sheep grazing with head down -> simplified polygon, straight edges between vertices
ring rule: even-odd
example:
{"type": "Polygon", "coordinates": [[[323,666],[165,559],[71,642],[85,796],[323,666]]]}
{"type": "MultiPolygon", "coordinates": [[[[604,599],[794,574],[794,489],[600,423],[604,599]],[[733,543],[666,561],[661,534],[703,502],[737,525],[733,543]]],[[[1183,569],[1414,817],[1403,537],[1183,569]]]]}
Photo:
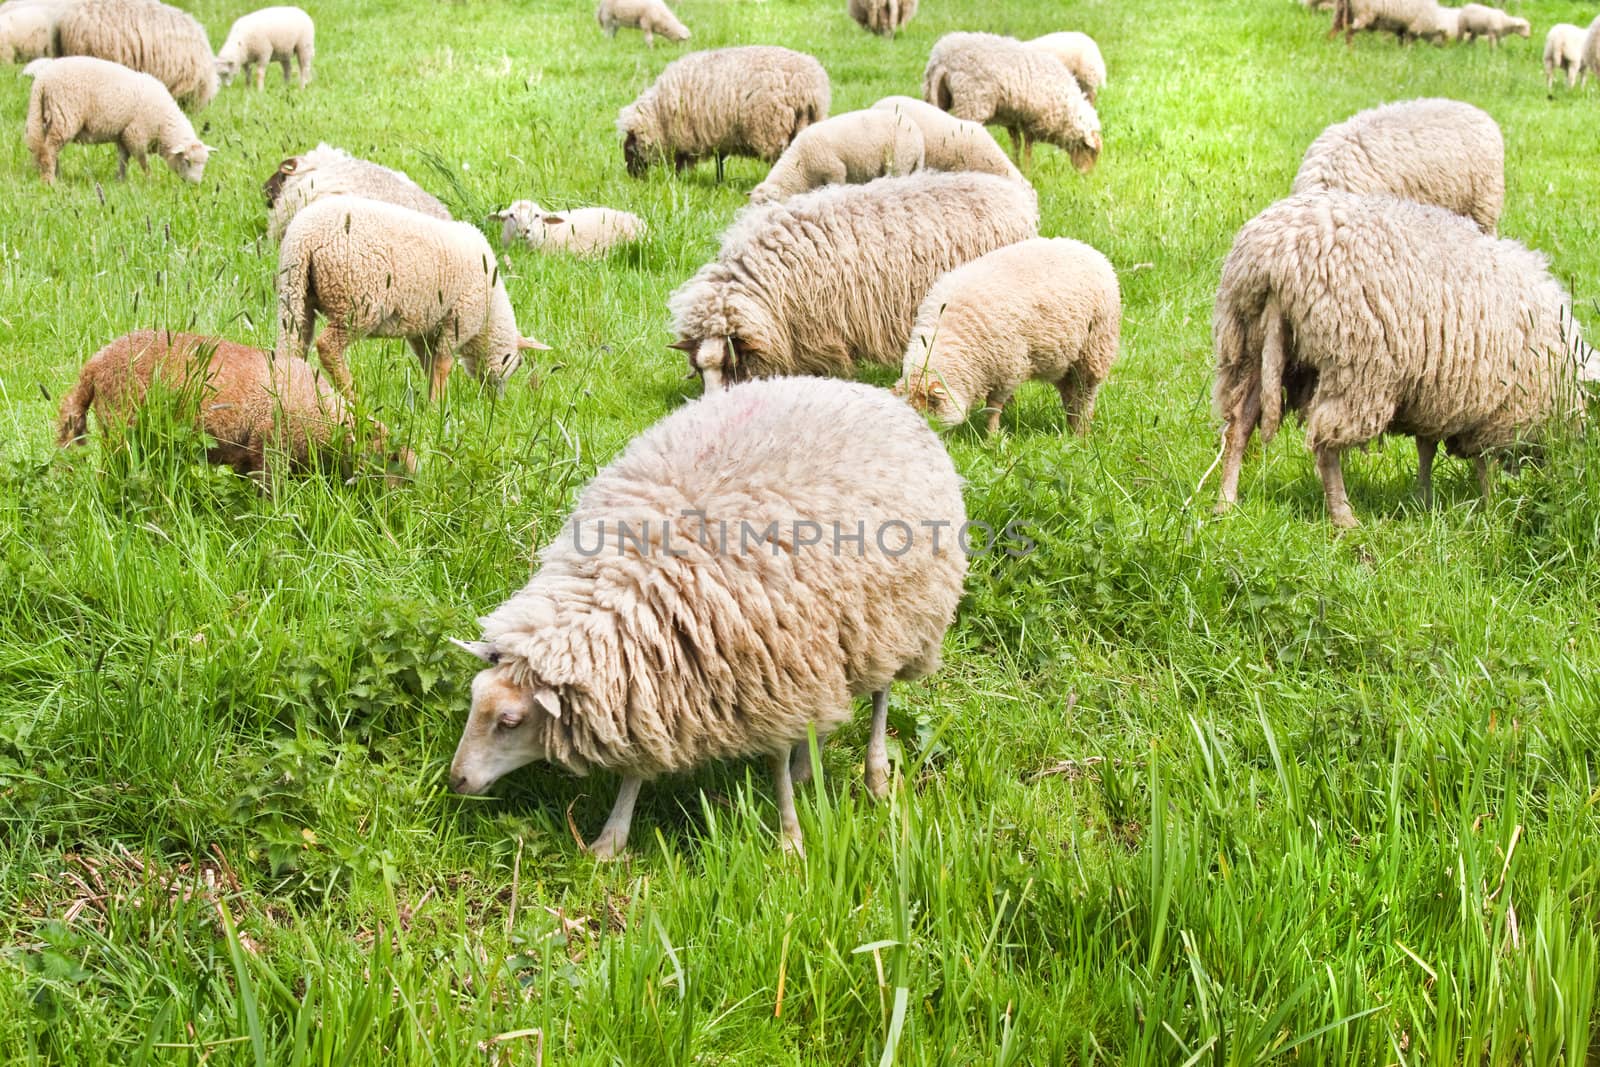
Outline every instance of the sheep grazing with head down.
{"type": "Polygon", "coordinates": [[[624,849],[641,782],[722,759],[764,755],[772,761],[784,847],[802,850],[793,800],[791,761],[801,762],[811,728],[824,735],[850,717],[853,699],[871,693],[874,713],[866,763],[868,789],[880,798],[888,793],[887,700],[890,683],[925,676],[938,667],[943,637],[961,596],[966,559],[960,543],[965,519],[959,476],[937,436],[916,413],[881,389],[826,379],[788,378],[741,385],[684,406],[641,435],[584,489],[560,536],[542,552],[540,570],[522,590],[483,620],[483,640],[467,647],[491,664],[472,683],[472,709],[449,773],[454,791],[477,795],[517,767],[543,759],[580,775],[603,769],[623,776],[615,808],[590,852],[609,859],[624,849]]]}
{"type": "Polygon", "coordinates": [[[675,15],[663,0],[601,0],[595,18],[608,37],[614,37],[619,27],[641,29],[646,45],[653,48],[655,35],[659,34],[671,41],[680,42],[690,39],[691,32],[675,15]]]}
{"type": "Polygon", "coordinates": [[[912,119],[891,110],[874,108],[830,117],[800,132],[764,180],[749,193],[752,204],[776,200],[830,184],[863,183],[887,175],[905,175],[923,168],[925,153],[922,131],[912,119]]]}
{"type": "Polygon", "coordinates": [[[898,366],[922,296],[941,274],[1001,246],[1037,235],[1037,200],[1031,186],[985,174],[923,172],[908,176],[884,178],[862,185],[833,186],[745,210],[724,235],[719,254],[668,298],[677,343],[709,391],[746,378],[801,374],[850,375],[859,361],[898,366]]]}
{"type": "Polygon", "coordinates": [[[290,81],[290,60],[298,64],[300,88],[304,88],[311,80],[311,67],[315,52],[315,27],[312,19],[303,9],[291,6],[275,6],[257,10],[240,17],[234,22],[222,47],[217,53],[216,62],[220,76],[227,85],[242,71],[248,73],[254,67],[256,90],[262,90],[268,64],[279,62],[286,86],[290,81]]]}
{"type": "Polygon", "coordinates": [[[848,0],[848,12],[851,18],[863,28],[883,37],[894,37],[916,15],[919,4],[918,0],[848,0]]]}
{"type": "Polygon", "coordinates": [[[1482,4],[1470,3],[1461,7],[1459,15],[1459,31],[1462,39],[1470,42],[1480,37],[1487,38],[1493,47],[1497,47],[1499,39],[1503,36],[1517,35],[1527,39],[1531,34],[1531,25],[1528,19],[1512,16],[1499,9],[1482,4]]]}
{"type": "Polygon", "coordinates": [[[350,195],[390,203],[442,220],[450,220],[451,216],[446,206],[402,172],[353,156],[341,149],[320,143],[315,149],[282,161],[275,172],[262,186],[269,212],[268,235],[274,241],[280,241],[290,221],[304,207],[324,197],[350,195]]]}
{"type": "Polygon", "coordinates": [[[106,60],[152,75],[166,85],[180,105],[194,111],[205,107],[216,94],[220,81],[206,30],[188,13],[155,0],[84,0],[63,15],[58,28],[62,56],[90,56],[106,60]]]}
{"type": "Polygon", "coordinates": [[[994,138],[981,124],[960,119],[922,100],[906,96],[888,96],[871,105],[873,110],[886,110],[909,119],[922,132],[925,167],[949,172],[970,171],[992,174],[1020,182],[1026,180],[994,138]]]}
{"type": "Polygon", "coordinates": [[[1490,489],[1486,455],[1524,443],[1547,424],[1580,418],[1583,408],[1575,383],[1600,379],[1600,356],[1582,342],[1567,296],[1541,256],[1513,241],[1485,236],[1463,218],[1438,208],[1389,197],[1328,192],[1291,197],[1268,208],[1242,228],[1225,262],[1213,318],[1216,359],[1213,401],[1226,426],[1219,512],[1235,504],[1243,453],[1256,428],[1270,442],[1287,407],[1300,413],[1324,488],[1330,521],[1339,528],[1358,525],[1345,493],[1340,456],[1384,434],[1412,435],[1418,443],[1420,495],[1431,500],[1431,467],[1441,441],[1452,454],[1474,458],[1483,490],[1490,489]]]}

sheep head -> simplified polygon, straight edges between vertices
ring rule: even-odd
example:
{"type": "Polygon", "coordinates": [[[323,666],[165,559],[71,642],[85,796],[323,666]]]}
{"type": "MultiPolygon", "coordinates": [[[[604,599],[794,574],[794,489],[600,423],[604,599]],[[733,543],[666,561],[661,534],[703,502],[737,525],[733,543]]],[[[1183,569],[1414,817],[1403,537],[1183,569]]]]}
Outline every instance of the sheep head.
{"type": "Polygon", "coordinates": [[[952,428],[961,424],[967,416],[966,404],[952,394],[948,384],[935,375],[925,374],[919,370],[901,378],[892,389],[893,393],[906,401],[913,409],[930,415],[943,427],[952,428]]]}
{"type": "Polygon", "coordinates": [[[547,758],[546,727],[562,718],[562,702],[554,686],[532,675],[521,659],[502,660],[502,655],[490,642],[453,642],[489,665],[473,679],[470,714],[450,767],[450,788],[457,793],[473,795],[485,793],[500,777],[523,766],[547,758]]]}
{"type": "Polygon", "coordinates": [[[295,174],[300,163],[300,157],[291,157],[282,161],[276,171],[262,186],[268,208],[275,206],[281,196],[283,187],[289,177],[295,174]]]}
{"type": "Polygon", "coordinates": [[[700,376],[707,394],[719,391],[729,385],[748,378],[748,362],[751,351],[747,343],[736,335],[698,339],[684,339],[671,343],[669,347],[687,353],[691,377],[700,376]]]}
{"type": "Polygon", "coordinates": [[[210,155],[215,149],[195,140],[166,151],[164,157],[171,168],[180,176],[191,183],[198,183],[202,180],[203,172],[210,155]]]}

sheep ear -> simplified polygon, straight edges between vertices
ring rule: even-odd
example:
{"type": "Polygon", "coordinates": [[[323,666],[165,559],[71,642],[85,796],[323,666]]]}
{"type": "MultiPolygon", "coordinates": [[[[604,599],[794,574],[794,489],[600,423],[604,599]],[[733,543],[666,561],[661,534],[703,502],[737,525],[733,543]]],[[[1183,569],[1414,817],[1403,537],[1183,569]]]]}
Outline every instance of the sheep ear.
{"type": "Polygon", "coordinates": [[[502,223],[510,217],[507,211],[498,211],[490,213],[487,217],[486,221],[502,223]]]}
{"type": "Polygon", "coordinates": [[[500,655],[491,643],[481,641],[467,642],[450,636],[448,640],[457,647],[491,665],[497,664],[500,655]]]}
{"type": "Polygon", "coordinates": [[[559,698],[553,689],[545,687],[535,691],[532,696],[533,702],[553,718],[559,720],[561,716],[561,706],[559,698]]]}
{"type": "Polygon", "coordinates": [[[949,395],[944,385],[940,382],[935,382],[927,387],[926,391],[929,396],[940,399],[948,399],[949,395]]]}
{"type": "Polygon", "coordinates": [[[519,337],[516,346],[519,351],[531,350],[540,351],[551,351],[551,347],[536,340],[530,337],[519,337]]]}
{"type": "Polygon", "coordinates": [[[698,349],[698,342],[692,339],[682,339],[668,344],[667,347],[690,354],[698,349]]]}
{"type": "Polygon", "coordinates": [[[556,214],[547,214],[542,217],[542,222],[547,225],[559,225],[567,221],[563,216],[556,214]]]}
{"type": "Polygon", "coordinates": [[[298,161],[298,157],[292,157],[283,161],[278,169],[280,174],[291,175],[297,170],[298,161]]]}

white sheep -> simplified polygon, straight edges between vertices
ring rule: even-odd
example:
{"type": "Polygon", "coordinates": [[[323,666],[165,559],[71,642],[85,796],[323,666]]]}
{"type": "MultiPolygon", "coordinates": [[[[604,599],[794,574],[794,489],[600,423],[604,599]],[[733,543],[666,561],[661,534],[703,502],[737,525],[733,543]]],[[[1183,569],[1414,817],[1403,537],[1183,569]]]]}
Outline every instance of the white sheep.
{"type": "Polygon", "coordinates": [[[1352,44],[1355,32],[1382,31],[1394,33],[1402,45],[1414,37],[1428,37],[1439,40],[1458,28],[1459,15],[1442,14],[1437,0],[1337,0],[1333,25],[1328,37],[1336,36],[1343,29],[1347,45],[1352,44]]]}
{"type": "Polygon", "coordinates": [[[1586,86],[1588,78],[1591,73],[1600,79],[1600,16],[1589,25],[1584,38],[1583,55],[1581,66],[1581,83],[1586,86]]]}
{"type": "Polygon", "coordinates": [[[350,195],[388,202],[443,220],[451,219],[449,209],[402,172],[353,156],[341,149],[320,143],[315,149],[282,161],[262,187],[269,211],[268,234],[273,241],[279,241],[293,216],[310,203],[327,196],[350,195]]]}
{"type": "Polygon", "coordinates": [[[1055,56],[1075,78],[1090,104],[1096,104],[1099,90],[1107,84],[1107,68],[1097,43],[1088,34],[1077,31],[1062,31],[1035,38],[1026,43],[1032,46],[1045,49],[1055,56]]]}
{"type": "Polygon", "coordinates": [[[47,7],[29,4],[0,10],[0,65],[30,61],[55,54],[54,21],[47,7]]]}
{"type": "Polygon", "coordinates": [[[1460,35],[1463,40],[1470,42],[1481,36],[1489,39],[1492,47],[1497,47],[1500,37],[1514,34],[1526,38],[1531,35],[1531,25],[1528,19],[1512,16],[1501,10],[1483,4],[1467,3],[1460,10],[1460,35]]]}
{"type": "Polygon", "coordinates": [[[183,107],[196,110],[204,108],[215,96],[219,82],[213,53],[205,30],[190,14],[156,0],[83,0],[64,13],[57,27],[62,56],[88,56],[115,62],[158,78],[183,107]]]}
{"type": "Polygon", "coordinates": [[[709,392],[744,378],[800,374],[849,375],[858,362],[898,365],[909,340],[918,304],[934,281],[945,272],[1001,246],[1037,235],[1038,204],[1031,186],[985,174],[922,172],[910,176],[882,178],[864,185],[833,186],[744,210],[724,235],[717,257],[671,294],[669,301],[677,343],[709,392]]]}
{"type": "Polygon", "coordinates": [[[315,45],[315,30],[313,20],[304,10],[293,6],[275,6],[260,9],[242,16],[234,22],[216,58],[217,69],[224,84],[230,84],[241,71],[248,73],[254,66],[256,90],[263,89],[267,66],[274,62],[280,63],[285,85],[290,83],[290,59],[294,58],[298,67],[300,88],[304,88],[311,79],[315,45]]]}
{"type": "Polygon", "coordinates": [[[46,185],[55,182],[58,152],[66,143],[116,143],[119,158],[118,179],[125,179],[130,156],[148,173],[147,155],[153,147],[175,172],[189,182],[198,183],[213,149],[200,141],[189,121],[164,85],[153,77],[104,60],[76,56],[50,60],[36,70],[30,96],[24,138],[46,185]]]}
{"type": "Polygon", "coordinates": [[[923,136],[925,167],[949,172],[968,171],[987,173],[1021,182],[1026,180],[991,134],[981,124],[959,119],[925,101],[907,96],[888,96],[874,103],[872,109],[887,110],[904,116],[917,125],[923,136]]]}
{"type": "Polygon", "coordinates": [[[851,18],[863,28],[881,36],[892,38],[909,23],[916,14],[919,6],[918,0],[848,0],[847,10],[851,18]]]}
{"type": "Polygon", "coordinates": [[[601,0],[595,18],[608,37],[615,37],[618,27],[636,28],[642,31],[646,45],[653,48],[655,35],[659,34],[671,41],[682,42],[692,37],[690,31],[675,15],[663,0],[601,0]]]}
{"type": "Polygon", "coordinates": [[[752,204],[779,199],[829,184],[860,183],[889,175],[905,175],[923,168],[925,151],[921,130],[911,119],[887,109],[872,109],[836,115],[806,128],[799,133],[763,181],[749,193],[752,204]]]}
{"type": "Polygon", "coordinates": [[[637,242],[645,236],[648,227],[636,214],[603,207],[590,207],[551,211],[530,200],[517,200],[503,210],[489,215],[489,221],[500,223],[502,244],[519,241],[536,250],[566,252],[582,258],[602,255],[621,245],[637,242]]]}
{"type": "Polygon", "coordinates": [[[1552,26],[1547,33],[1543,51],[1543,65],[1547,80],[1547,92],[1553,92],[1556,70],[1563,70],[1569,90],[1577,85],[1583,66],[1583,49],[1585,41],[1585,30],[1569,23],[1559,23],[1552,26]]]}
{"type": "Polygon", "coordinates": [[[1087,244],[1066,238],[1036,238],[1001,247],[940,277],[922,301],[895,390],[919,410],[927,411],[947,427],[959,426],[980,405],[988,411],[988,432],[996,432],[1004,408],[1023,381],[1036,380],[1055,384],[1073,432],[1086,433],[1093,413],[1096,394],[1118,353],[1121,321],[1121,299],[1116,272],[1105,256],[1087,244]]]}
{"type": "Polygon", "coordinates": [[[766,755],[773,771],[784,848],[804,851],[793,801],[792,761],[801,762],[811,729],[823,735],[850,718],[854,698],[872,694],[873,719],[866,759],[867,789],[878,798],[888,794],[887,712],[890,683],[926,676],[940,665],[942,639],[962,595],[966,533],[961,481],[943,445],[921,417],[880,388],[823,379],[789,378],[741,385],[683,406],[638,437],[584,489],[560,536],[541,552],[539,570],[528,584],[483,620],[482,642],[457,642],[490,664],[472,682],[471,712],[449,769],[456,793],[482,794],[500,777],[528,763],[547,760],[581,776],[599,769],[623,776],[611,817],[588,851],[612,859],[626,847],[634,802],[644,781],[724,759],[766,755]]]}
{"type": "Polygon", "coordinates": [[[322,198],[297,213],[283,236],[277,278],[279,313],[278,353],[303,359],[312,343],[318,311],[327,321],[315,348],[332,383],[347,397],[353,397],[353,386],[343,353],[350,342],[366,337],[405,337],[429,377],[429,399],[441,396],[457,353],[475,378],[501,385],[520,363],[522,351],[548,347],[520,336],[493,250],[475,225],[440,220],[399,206],[350,195],[322,198]]]}

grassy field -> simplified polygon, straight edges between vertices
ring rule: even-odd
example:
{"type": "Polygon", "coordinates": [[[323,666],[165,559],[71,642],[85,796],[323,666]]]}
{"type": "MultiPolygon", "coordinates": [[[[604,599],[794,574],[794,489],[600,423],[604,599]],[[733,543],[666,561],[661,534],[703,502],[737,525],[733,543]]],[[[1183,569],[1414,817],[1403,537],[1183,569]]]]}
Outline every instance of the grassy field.
{"type": "MultiPolygon", "coordinates": [[[[601,866],[579,852],[568,825],[596,833],[616,783],[530,768],[480,800],[450,796],[443,775],[464,718],[472,664],[446,644],[526,580],[530,547],[553,535],[579,486],[630,438],[690,395],[666,330],[665,295],[704,261],[763,167],[750,161],[636,182],[625,176],[612,116],[680,50],[601,36],[584,1],[307,0],[319,23],[319,71],[310,91],[228,89],[199,117],[218,152],[197,189],[162,169],[117,185],[110,148],[67,147],[58,188],[41,187],[20,138],[29,82],[0,75],[0,605],[0,1062],[11,1064],[1027,1063],[1579,1063],[1595,1053],[1600,952],[1600,631],[1600,446],[1568,443],[1481,502],[1464,463],[1443,465],[1432,512],[1413,501],[1414,449],[1392,440],[1346,463],[1360,531],[1331,535],[1311,461],[1294,429],[1248,458],[1238,512],[1212,519],[1209,314],[1220,261],[1240,224],[1286,191],[1303,148],[1325,124],[1380,101],[1441,93],[1482,105],[1502,123],[1508,145],[1505,232],[1547,251],[1589,325],[1600,324],[1596,90],[1547,99],[1537,59],[1545,27],[1594,14],[1564,1],[1527,0],[1535,38],[1491,49],[1325,44],[1326,20],[1284,0],[931,1],[899,41],[870,38],[844,16],[844,0],[682,0],[696,47],[779,42],[816,53],[832,74],[836,112],[917,88],[928,48],[947,30],[1092,31],[1108,56],[1104,159],[1087,178],[1049,148],[1035,162],[1045,232],[1089,240],[1122,272],[1125,346],[1086,440],[1069,437],[1053,389],[1026,387],[998,436],[948,435],[976,519],[1029,522],[1040,551],[976,564],[941,674],[895,692],[897,790],[875,807],[859,786],[864,721],[828,744],[821,793],[804,789],[805,862],[779,854],[765,769],[736,763],[646,789],[627,861],[601,866]],[[281,158],[324,139],[405,169],[469,219],[517,197],[633,208],[654,227],[643,247],[594,264],[510,252],[506,275],[524,329],[555,345],[497,401],[458,375],[446,403],[426,405],[420,373],[398,341],[356,346],[356,383],[423,460],[405,489],[300,478],[272,491],[194,462],[196,441],[54,454],[53,407],[87,354],[125,329],[166,325],[272,344],[274,262],[258,187],[281,158]]],[[[198,0],[214,43],[251,3],[198,0]]]]}

